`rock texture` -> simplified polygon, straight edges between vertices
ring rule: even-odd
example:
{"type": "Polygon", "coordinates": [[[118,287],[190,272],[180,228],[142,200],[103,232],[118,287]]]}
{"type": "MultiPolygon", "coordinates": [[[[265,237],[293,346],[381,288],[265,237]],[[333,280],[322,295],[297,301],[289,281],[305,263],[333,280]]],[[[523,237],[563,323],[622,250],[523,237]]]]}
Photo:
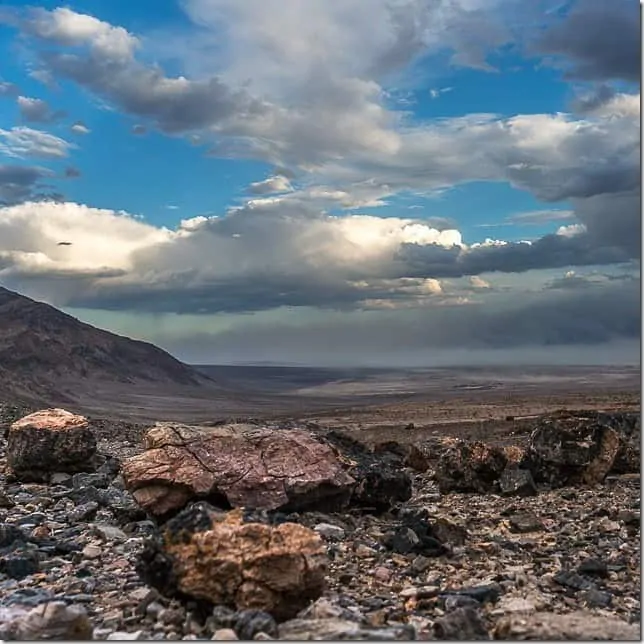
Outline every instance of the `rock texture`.
{"type": "Polygon", "coordinates": [[[521,641],[526,640],[558,640],[607,641],[611,640],[624,641],[640,641],[640,624],[627,624],[620,620],[604,616],[599,616],[587,611],[578,611],[564,615],[546,612],[540,612],[529,615],[512,615],[501,619],[494,631],[494,639],[521,641]]]}
{"type": "Polygon", "coordinates": [[[530,471],[536,482],[555,487],[581,483],[594,484],[601,482],[611,470],[620,449],[621,444],[619,432],[611,427],[600,417],[580,417],[576,415],[564,415],[541,420],[531,435],[521,467],[530,471]]]}
{"type": "Polygon", "coordinates": [[[436,465],[435,474],[441,493],[447,493],[452,491],[485,493],[498,490],[498,480],[509,461],[503,449],[487,445],[478,441],[471,442],[460,440],[456,440],[443,451],[436,465]]]}
{"type": "Polygon", "coordinates": [[[296,510],[312,506],[343,507],[347,502],[355,483],[331,449],[306,431],[294,430],[283,432],[248,424],[234,424],[211,427],[203,427],[161,423],[152,428],[145,437],[145,452],[126,461],[123,466],[124,481],[141,507],[153,515],[162,516],[182,508],[190,500],[209,499],[222,507],[242,507],[273,510],[280,509],[296,510]]]}
{"type": "Polygon", "coordinates": [[[62,409],[55,408],[38,411],[16,421],[10,427],[7,440],[7,462],[14,475],[24,480],[45,480],[53,472],[82,472],[92,468],[92,460],[96,453],[96,440],[85,417],[73,414],[62,409]]]}
{"type": "Polygon", "coordinates": [[[137,568],[143,579],[167,596],[181,595],[208,602],[214,605],[220,604],[242,609],[254,609],[268,612],[279,620],[288,619],[321,595],[324,589],[327,560],[322,541],[314,531],[294,523],[284,523],[274,526],[245,520],[243,511],[238,510],[223,514],[204,504],[200,503],[187,508],[165,525],[161,536],[149,542],[141,557],[137,568]]]}

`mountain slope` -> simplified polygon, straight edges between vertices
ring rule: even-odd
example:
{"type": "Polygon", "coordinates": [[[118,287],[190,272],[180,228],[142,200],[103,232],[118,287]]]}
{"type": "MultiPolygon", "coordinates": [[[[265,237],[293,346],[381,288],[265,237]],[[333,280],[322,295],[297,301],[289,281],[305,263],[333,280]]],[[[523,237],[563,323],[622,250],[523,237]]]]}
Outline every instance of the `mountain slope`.
{"type": "Polygon", "coordinates": [[[74,387],[86,389],[88,385],[104,382],[130,384],[202,386],[215,384],[211,379],[179,361],[154,345],[113,334],[84,323],[51,306],[31,299],[0,287],[0,399],[13,397],[22,399],[67,397],[74,387]]]}

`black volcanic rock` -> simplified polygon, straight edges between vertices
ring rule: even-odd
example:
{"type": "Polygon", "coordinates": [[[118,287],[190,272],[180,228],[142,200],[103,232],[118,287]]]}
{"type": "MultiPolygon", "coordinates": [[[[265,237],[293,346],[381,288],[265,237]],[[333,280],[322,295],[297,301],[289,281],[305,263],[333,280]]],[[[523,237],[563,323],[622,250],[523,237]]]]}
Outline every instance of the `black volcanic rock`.
{"type": "Polygon", "coordinates": [[[208,377],[182,363],[154,345],[114,334],[91,326],[47,304],[39,302],[0,287],[0,399],[24,401],[57,399],[61,403],[67,398],[61,383],[91,382],[167,384],[197,386],[212,382],[208,377]]]}

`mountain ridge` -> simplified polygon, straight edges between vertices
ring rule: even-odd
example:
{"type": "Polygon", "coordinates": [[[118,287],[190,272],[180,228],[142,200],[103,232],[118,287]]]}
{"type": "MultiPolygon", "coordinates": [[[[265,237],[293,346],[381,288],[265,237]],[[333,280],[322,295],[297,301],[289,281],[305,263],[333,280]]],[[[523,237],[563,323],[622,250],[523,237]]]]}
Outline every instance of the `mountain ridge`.
{"type": "Polygon", "coordinates": [[[73,394],[73,386],[104,382],[136,385],[141,384],[177,385],[195,387],[213,385],[214,381],[205,374],[181,362],[162,349],[150,343],[115,334],[88,324],[48,304],[33,299],[0,286],[0,398],[29,399],[66,399],[73,394]]]}

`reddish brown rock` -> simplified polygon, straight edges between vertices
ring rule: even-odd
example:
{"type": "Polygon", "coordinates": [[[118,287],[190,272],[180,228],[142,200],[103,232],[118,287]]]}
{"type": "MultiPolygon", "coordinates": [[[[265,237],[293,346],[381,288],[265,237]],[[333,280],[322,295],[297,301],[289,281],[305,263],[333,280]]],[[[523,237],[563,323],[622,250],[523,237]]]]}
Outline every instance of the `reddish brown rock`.
{"type": "Polygon", "coordinates": [[[412,469],[418,472],[426,472],[429,468],[429,460],[418,447],[412,444],[405,444],[394,441],[386,441],[374,445],[374,454],[382,454],[393,453],[400,457],[404,466],[412,469]]]}
{"type": "Polygon", "coordinates": [[[144,581],[169,597],[188,597],[215,605],[224,605],[238,609],[253,609],[266,611],[279,620],[290,619],[324,592],[327,561],[324,544],[314,531],[294,523],[284,523],[275,526],[254,522],[246,522],[244,512],[239,509],[226,513],[219,512],[201,502],[185,509],[164,525],[163,532],[147,542],[137,564],[137,570],[144,581]]]}
{"type": "Polygon", "coordinates": [[[145,438],[146,451],[124,462],[122,473],[127,486],[139,504],[147,511],[159,517],[180,509],[190,500],[209,499],[217,505],[257,509],[294,511],[309,508],[333,509],[342,507],[349,499],[355,482],[330,446],[318,440],[306,431],[295,429],[284,431],[247,424],[235,424],[207,427],[160,423],[149,431],[145,438]]]}
{"type": "Polygon", "coordinates": [[[96,440],[85,417],[71,413],[62,409],[46,409],[30,414],[15,422],[10,426],[7,438],[7,462],[14,475],[22,480],[42,481],[47,479],[54,472],[66,472],[71,473],[91,470],[93,458],[96,454],[96,440]]]}

